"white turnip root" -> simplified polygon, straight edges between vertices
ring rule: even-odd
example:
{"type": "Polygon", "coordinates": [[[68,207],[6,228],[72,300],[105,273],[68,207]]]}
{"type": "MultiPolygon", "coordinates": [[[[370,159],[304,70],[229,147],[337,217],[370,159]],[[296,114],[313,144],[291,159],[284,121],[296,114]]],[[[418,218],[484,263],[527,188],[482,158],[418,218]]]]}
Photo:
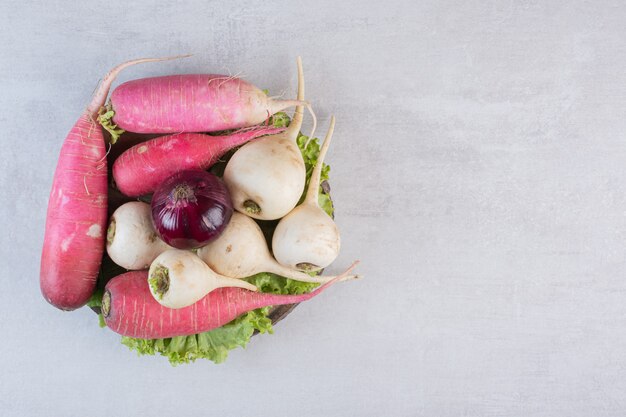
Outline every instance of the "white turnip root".
{"type": "Polygon", "coordinates": [[[159,238],[152,222],[151,209],[150,205],[143,202],[135,201],[126,203],[116,209],[111,217],[107,231],[107,243],[106,247],[109,257],[118,265],[129,270],[136,270],[147,269],[157,256],[163,252],[172,248],[159,238]]]}
{"type": "Polygon", "coordinates": [[[148,280],[151,292],[154,297],[161,305],[174,309],[186,307],[193,304],[204,297],[216,288],[231,287],[243,288],[253,291],[257,291],[256,287],[248,282],[223,276],[215,272],[195,254],[189,251],[172,249],[164,252],[153,261],[149,269],[148,280]]]}
{"type": "MultiPolygon", "coordinates": [[[[336,276],[311,276],[305,273],[281,265],[272,258],[261,229],[254,220],[240,213],[233,213],[230,222],[222,234],[214,241],[198,250],[198,256],[213,270],[225,276],[233,278],[245,278],[263,272],[269,272],[298,281],[324,283],[332,280],[336,276]]],[[[353,276],[349,276],[345,279],[355,278],[353,276]]]]}
{"type": "Polygon", "coordinates": [[[315,271],[330,265],[338,256],[340,248],[340,236],[339,231],[334,221],[324,210],[319,207],[318,198],[321,172],[324,159],[331,141],[336,119],[332,117],[329,129],[321,149],[311,177],[305,200],[279,222],[273,234],[272,243],[273,252],[276,259],[282,265],[306,271],[315,271]]]}
{"type": "MultiPolygon", "coordinates": [[[[299,105],[296,109],[293,119],[288,128],[284,132],[259,138],[241,147],[232,157],[226,166],[223,178],[229,189],[235,210],[257,219],[268,220],[278,219],[290,212],[296,205],[304,189],[306,173],[304,161],[296,141],[302,125],[303,113],[303,106],[299,105]]],[[[298,57],[298,100],[304,100],[304,79],[301,59],[298,57]]]]}

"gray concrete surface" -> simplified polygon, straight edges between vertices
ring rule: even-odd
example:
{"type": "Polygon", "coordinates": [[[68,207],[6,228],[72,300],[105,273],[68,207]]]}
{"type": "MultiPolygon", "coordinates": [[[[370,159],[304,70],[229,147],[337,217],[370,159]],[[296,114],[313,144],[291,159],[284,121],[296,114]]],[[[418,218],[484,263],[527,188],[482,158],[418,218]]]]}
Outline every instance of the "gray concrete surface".
{"type": "Polygon", "coordinates": [[[0,213],[0,329],[0,415],[9,416],[213,415],[218,416],[622,416],[626,414],[626,5],[619,1],[322,1],[305,4],[266,1],[230,2],[183,1],[91,2],[3,0],[0,4],[0,129],[2,136],[0,189],[3,195],[0,213]],[[125,71],[121,80],[157,74],[212,71],[240,74],[270,91],[290,95],[295,88],[295,56],[304,57],[308,93],[324,130],[331,113],[337,115],[337,129],[329,157],[338,222],[343,234],[343,251],[333,271],[359,257],[366,280],[339,286],[294,312],[271,336],[259,337],[220,366],[205,362],[173,368],[161,358],[138,358],[119,343],[117,335],[99,327],[89,310],[63,314],[46,304],[39,294],[38,273],[46,206],[56,160],[63,138],[88,100],[99,78],[113,65],[129,58],[195,52],[195,56],[185,61],[146,65],[125,71]]]}

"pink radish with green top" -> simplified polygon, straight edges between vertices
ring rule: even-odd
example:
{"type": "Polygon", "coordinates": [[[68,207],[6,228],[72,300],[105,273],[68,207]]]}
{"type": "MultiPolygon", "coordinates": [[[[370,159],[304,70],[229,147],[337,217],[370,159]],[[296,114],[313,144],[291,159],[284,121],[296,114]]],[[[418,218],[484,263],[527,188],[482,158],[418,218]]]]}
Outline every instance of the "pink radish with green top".
{"type": "Polygon", "coordinates": [[[293,106],[307,104],[301,100],[278,100],[268,97],[262,90],[239,78],[224,75],[206,74],[187,74],[146,78],[129,81],[117,87],[112,93],[106,116],[101,118],[102,125],[117,137],[120,133],[119,129],[139,133],[160,133],[211,132],[234,129],[256,125],[265,121],[272,115],[293,106]]]}
{"type": "Polygon", "coordinates": [[[82,306],[88,301],[94,290],[104,249],[107,214],[107,172],[105,140],[101,128],[96,122],[99,110],[103,106],[112,83],[120,72],[125,68],[139,63],[162,61],[175,58],[140,59],[127,62],[115,67],[105,76],[87,108],[70,131],[61,149],[54,177],[48,206],[40,273],[40,285],[43,296],[50,303],[60,309],[72,310],[82,306]]]}

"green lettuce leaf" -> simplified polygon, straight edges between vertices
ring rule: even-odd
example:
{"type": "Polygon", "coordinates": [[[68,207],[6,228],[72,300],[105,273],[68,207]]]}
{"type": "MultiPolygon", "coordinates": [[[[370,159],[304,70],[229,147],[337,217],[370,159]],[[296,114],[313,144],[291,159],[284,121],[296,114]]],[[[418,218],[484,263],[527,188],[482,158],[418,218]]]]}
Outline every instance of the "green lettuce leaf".
{"type": "MultiPolygon", "coordinates": [[[[298,204],[302,203],[305,197],[313,170],[316,164],[320,149],[319,139],[315,138],[309,141],[309,137],[299,132],[297,143],[301,151],[305,163],[306,173],[306,181],[304,190],[298,204]]],[[[334,210],[329,194],[322,189],[322,184],[329,179],[330,171],[330,166],[324,163],[322,169],[320,180],[320,185],[318,201],[321,208],[332,217],[334,210]]],[[[287,127],[290,122],[289,116],[283,112],[278,112],[272,118],[272,123],[278,127],[287,127]]]]}
{"type": "MultiPolygon", "coordinates": [[[[265,307],[248,312],[222,327],[200,334],[163,339],[141,339],[126,337],[122,337],[122,343],[140,355],[161,355],[167,357],[172,365],[177,365],[192,362],[198,359],[207,359],[219,364],[225,361],[230,350],[239,347],[245,348],[256,330],[260,333],[273,333],[272,323],[268,315],[271,307],[265,307]]],[[[277,294],[301,294],[310,291],[319,284],[296,281],[268,273],[261,273],[245,279],[255,285],[263,292],[269,292],[277,294]]]]}
{"type": "MultiPolygon", "coordinates": [[[[297,139],[298,146],[299,146],[304,158],[306,170],[306,179],[305,190],[302,195],[298,204],[299,204],[303,201],[310,182],[310,178],[313,170],[317,162],[317,158],[320,151],[320,145],[317,138],[315,138],[309,141],[309,137],[300,133],[297,139]]],[[[329,179],[330,168],[327,164],[323,164],[320,180],[320,184],[318,200],[319,205],[325,212],[331,216],[333,216],[333,206],[329,195],[323,191],[321,184],[322,184],[329,179]]]]}
{"type": "Polygon", "coordinates": [[[122,337],[121,342],[139,355],[154,355],[158,354],[167,357],[172,365],[177,365],[192,362],[198,359],[208,359],[216,363],[221,363],[225,361],[229,351],[237,347],[246,347],[255,330],[263,333],[272,331],[271,321],[267,316],[267,308],[248,312],[226,325],[211,331],[189,336],[182,336],[164,339],[141,339],[126,337],[122,337]]]}
{"type": "MultiPolygon", "coordinates": [[[[166,357],[172,365],[176,365],[193,362],[198,359],[207,359],[219,364],[226,360],[229,351],[238,347],[245,348],[255,332],[264,333],[273,333],[272,323],[269,317],[270,307],[266,307],[248,312],[222,327],[200,334],[162,339],[142,339],[127,337],[122,337],[120,342],[139,355],[160,355],[166,357]]],[[[319,284],[302,282],[289,279],[270,273],[261,273],[245,279],[249,282],[257,286],[260,291],[278,294],[300,294],[309,292],[319,284]]],[[[319,155],[320,146],[317,139],[308,140],[307,136],[300,134],[297,141],[302,153],[307,172],[307,188],[311,173],[319,155]]],[[[320,194],[319,198],[320,206],[332,217],[333,207],[329,196],[320,188],[320,194]]],[[[289,125],[290,119],[286,113],[281,112],[276,114],[271,118],[271,122],[274,126],[285,127],[289,125]]],[[[98,309],[101,305],[103,283],[87,305],[98,309]]],[[[324,165],[321,178],[322,182],[329,179],[330,166],[324,165]]],[[[99,315],[101,325],[105,325],[101,314],[99,315]]],[[[106,282],[105,277],[100,276],[100,282],[106,282]]]]}

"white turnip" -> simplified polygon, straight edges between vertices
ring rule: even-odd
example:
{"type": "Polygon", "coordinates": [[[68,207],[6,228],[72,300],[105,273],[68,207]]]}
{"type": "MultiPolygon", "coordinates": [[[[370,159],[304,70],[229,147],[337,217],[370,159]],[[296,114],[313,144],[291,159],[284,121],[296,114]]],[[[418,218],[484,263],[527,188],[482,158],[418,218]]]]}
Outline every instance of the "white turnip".
{"type": "MultiPolygon", "coordinates": [[[[281,218],[293,209],[297,203],[304,189],[306,172],[302,155],[296,141],[302,125],[303,113],[302,105],[296,107],[294,117],[286,131],[276,134],[263,137],[248,143],[239,149],[232,157],[226,166],[223,178],[229,189],[235,210],[257,219],[270,220],[281,218]]],[[[304,100],[304,79],[301,60],[298,57],[298,100],[304,100]]]]}
{"type": "Polygon", "coordinates": [[[332,117],[329,129],[319,154],[315,167],[311,176],[309,186],[304,201],[287,215],[280,220],[274,232],[272,240],[272,248],[276,260],[283,265],[305,271],[315,271],[330,265],[338,256],[340,248],[340,236],[339,231],[333,219],[323,210],[319,207],[318,198],[321,172],[324,159],[331,141],[336,119],[332,117]]]}
{"type": "Polygon", "coordinates": [[[107,243],[106,247],[108,255],[117,265],[130,270],[147,269],[157,256],[171,247],[160,239],[153,225],[150,205],[143,202],[136,201],[126,203],[116,209],[111,217],[107,231],[107,243]]]}
{"type": "MultiPolygon", "coordinates": [[[[272,258],[261,229],[254,220],[240,213],[234,213],[228,225],[224,231],[218,238],[199,250],[198,255],[211,269],[225,276],[233,278],[245,278],[263,272],[268,272],[299,281],[323,283],[336,278],[332,276],[311,276],[305,273],[281,265],[272,258]]],[[[348,279],[354,277],[348,275],[348,279]]]]}
{"type": "Polygon", "coordinates": [[[174,309],[182,308],[193,304],[215,289],[225,287],[236,287],[256,291],[256,287],[248,282],[223,276],[215,272],[195,254],[189,251],[174,249],[161,253],[152,263],[149,270],[148,279],[151,292],[156,300],[162,305],[174,309]]]}

